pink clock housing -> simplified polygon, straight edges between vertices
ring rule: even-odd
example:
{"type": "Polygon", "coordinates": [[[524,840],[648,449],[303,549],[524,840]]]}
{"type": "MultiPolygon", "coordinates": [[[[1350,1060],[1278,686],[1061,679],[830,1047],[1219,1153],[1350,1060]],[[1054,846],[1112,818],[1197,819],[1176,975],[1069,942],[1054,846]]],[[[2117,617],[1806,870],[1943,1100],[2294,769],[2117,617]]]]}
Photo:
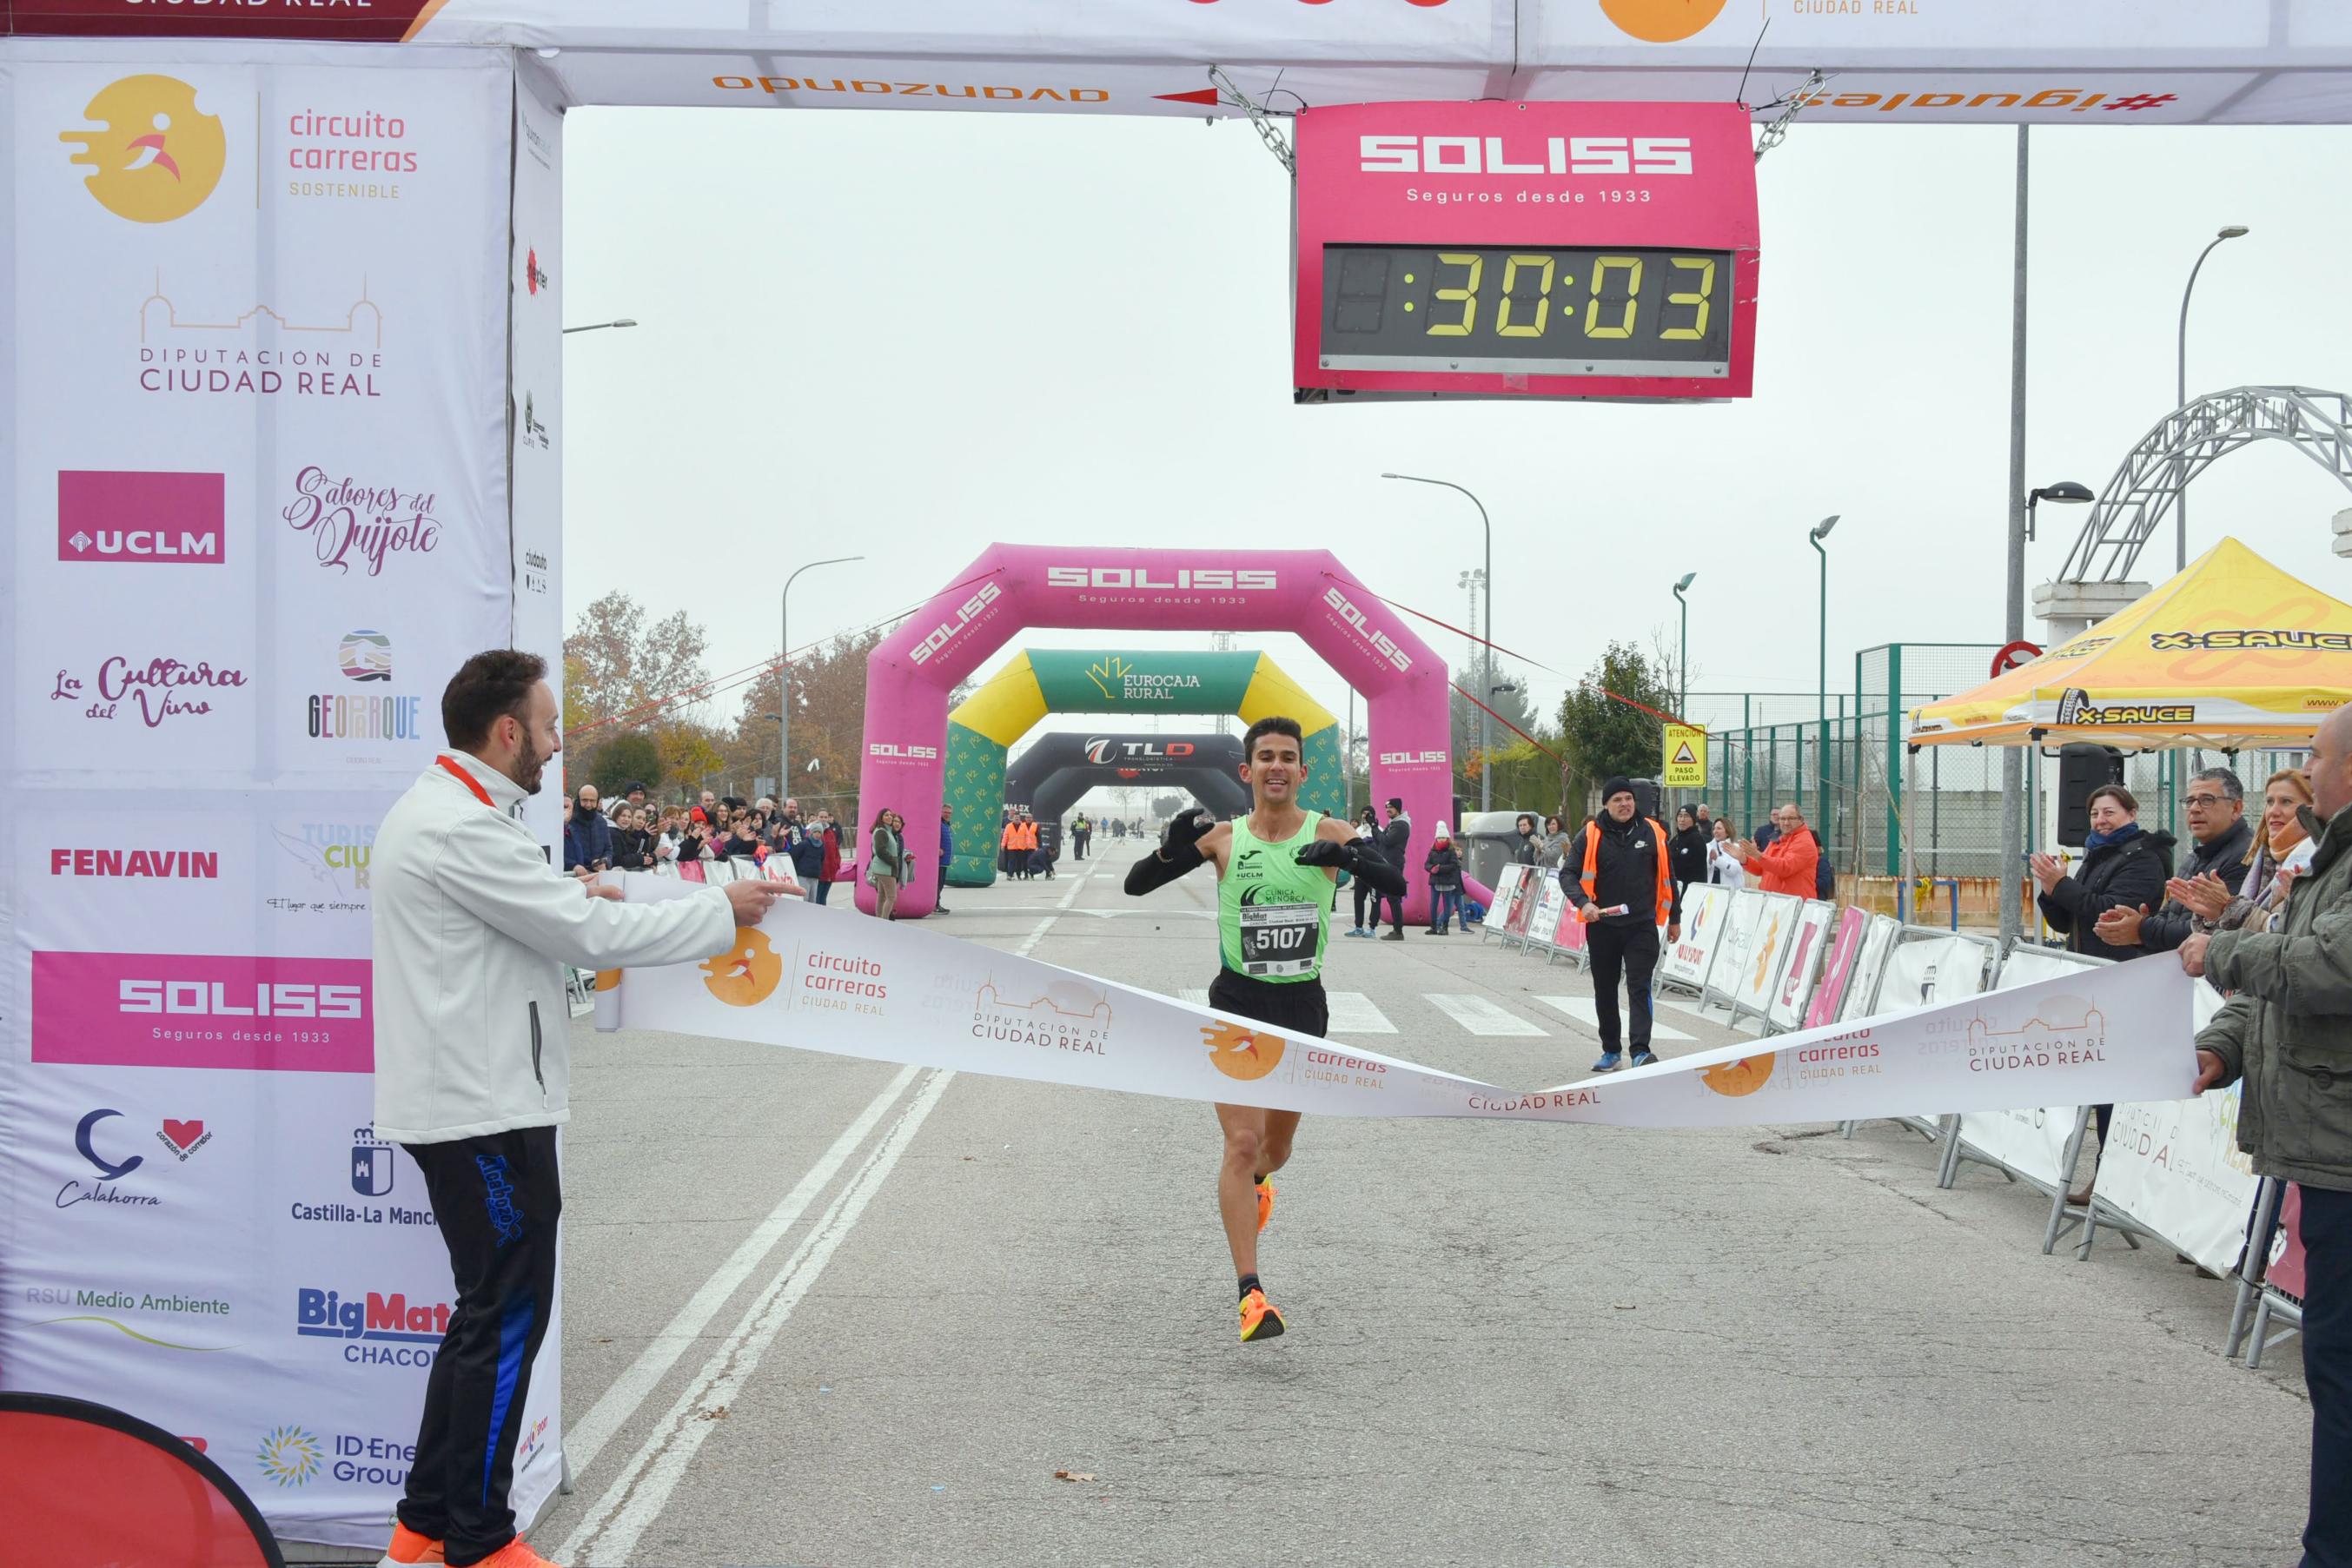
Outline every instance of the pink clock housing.
{"type": "Polygon", "coordinates": [[[1300,402],[1444,396],[1692,401],[1751,395],[1759,232],[1748,113],[1733,103],[1365,103],[1302,110],[1295,124],[1295,395],[1300,402]]]}

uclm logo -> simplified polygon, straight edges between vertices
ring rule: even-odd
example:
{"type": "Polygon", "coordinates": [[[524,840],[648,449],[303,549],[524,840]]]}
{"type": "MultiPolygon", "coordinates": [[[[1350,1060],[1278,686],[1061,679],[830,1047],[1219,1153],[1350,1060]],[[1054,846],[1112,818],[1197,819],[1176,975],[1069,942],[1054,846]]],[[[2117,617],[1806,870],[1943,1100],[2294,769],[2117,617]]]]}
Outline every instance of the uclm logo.
{"type": "Polygon", "coordinates": [[[58,477],[58,560],[75,563],[223,564],[225,558],[225,478],[219,474],[132,471],[59,471],[58,477]]]}
{"type": "Polygon", "coordinates": [[[1156,578],[1152,567],[1048,567],[1047,586],[1055,588],[1176,591],[1270,591],[1277,588],[1277,573],[1271,569],[1181,568],[1162,570],[1156,578]]]}
{"type": "Polygon", "coordinates": [[[1427,175],[1688,175],[1694,172],[1690,139],[1678,137],[1551,137],[1543,139],[1454,135],[1366,135],[1360,139],[1360,169],[1361,172],[1427,175]]]}

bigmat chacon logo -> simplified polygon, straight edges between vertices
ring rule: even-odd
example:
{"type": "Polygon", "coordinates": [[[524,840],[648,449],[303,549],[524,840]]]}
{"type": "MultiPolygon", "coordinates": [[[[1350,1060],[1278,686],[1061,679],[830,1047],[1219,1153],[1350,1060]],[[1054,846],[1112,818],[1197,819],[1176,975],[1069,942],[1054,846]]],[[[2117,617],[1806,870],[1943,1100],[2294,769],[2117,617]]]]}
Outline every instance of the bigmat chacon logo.
{"type": "Polygon", "coordinates": [[[102,128],[60,131],[59,141],[81,145],[69,162],[90,170],[84,182],[92,197],[114,214],[138,223],[161,224],[186,216],[208,198],[221,179],[226,154],[226,138],[221,120],[196,108],[196,89],[185,81],[162,75],[135,75],[111,82],[89,101],[83,115],[102,128]]]}
{"type": "Polygon", "coordinates": [[[344,1298],[337,1291],[305,1288],[297,1289],[296,1333],[301,1336],[342,1340],[344,1359],[354,1364],[428,1366],[448,1327],[451,1304],[421,1297],[413,1299],[401,1292],[365,1292],[363,1297],[344,1298]]]}

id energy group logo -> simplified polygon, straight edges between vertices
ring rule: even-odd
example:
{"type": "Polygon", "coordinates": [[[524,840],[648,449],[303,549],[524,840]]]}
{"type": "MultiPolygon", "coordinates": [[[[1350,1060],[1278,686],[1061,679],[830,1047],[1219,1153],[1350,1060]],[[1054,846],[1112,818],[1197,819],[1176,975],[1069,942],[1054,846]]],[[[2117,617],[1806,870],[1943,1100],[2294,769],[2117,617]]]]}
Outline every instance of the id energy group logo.
{"type": "Polygon", "coordinates": [[[92,171],[84,178],[87,190],[109,212],[135,223],[160,224],[184,217],[203,204],[217,185],[225,166],[226,140],[221,119],[197,110],[194,87],[172,77],[140,74],[112,82],[90,99],[83,113],[87,120],[102,122],[102,129],[61,131],[58,140],[82,147],[69,161],[92,171]]]}

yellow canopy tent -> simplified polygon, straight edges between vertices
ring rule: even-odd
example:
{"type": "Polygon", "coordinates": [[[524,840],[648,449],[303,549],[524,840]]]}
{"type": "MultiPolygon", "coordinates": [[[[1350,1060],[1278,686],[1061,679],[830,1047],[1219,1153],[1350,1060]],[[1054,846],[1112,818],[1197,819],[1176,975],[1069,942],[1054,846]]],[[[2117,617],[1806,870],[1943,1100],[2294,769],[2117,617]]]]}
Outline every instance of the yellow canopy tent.
{"type": "Polygon", "coordinates": [[[2231,538],[2226,538],[2167,582],[2064,644],[1963,694],[1912,710],[1906,738],[1912,747],[1958,744],[2054,746],[2076,740],[2131,748],[2196,747],[2226,749],[2305,745],[2320,718],[2352,698],[2352,607],[2286,574],[2231,538]]]}

